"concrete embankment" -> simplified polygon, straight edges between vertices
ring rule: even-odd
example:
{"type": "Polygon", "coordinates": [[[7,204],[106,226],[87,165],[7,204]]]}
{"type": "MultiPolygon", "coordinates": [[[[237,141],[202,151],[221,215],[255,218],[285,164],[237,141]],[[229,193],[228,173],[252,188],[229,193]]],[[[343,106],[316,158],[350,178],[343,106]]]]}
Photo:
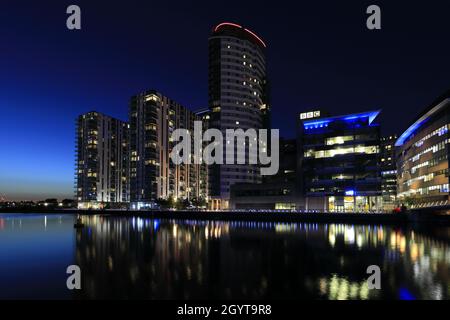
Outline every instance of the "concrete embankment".
{"type": "MultiPolygon", "coordinates": [[[[249,221],[272,222],[303,222],[326,223],[340,223],[363,224],[398,224],[407,222],[406,215],[380,214],[355,214],[333,213],[302,213],[280,212],[234,212],[230,211],[224,212],[204,212],[182,211],[156,211],[152,212],[134,212],[133,215],[144,216],[158,218],[180,219],[234,221],[249,221]]],[[[122,213],[109,213],[116,214],[122,215],[122,213]]]]}
{"type": "Polygon", "coordinates": [[[65,209],[56,209],[54,210],[2,210],[0,212],[11,213],[60,214],[71,214],[92,215],[101,214],[115,216],[129,216],[144,217],[162,219],[181,219],[227,221],[250,221],[273,222],[306,222],[329,223],[376,224],[396,224],[408,222],[405,214],[378,214],[356,213],[308,213],[286,212],[269,212],[215,211],[142,211],[120,210],[87,210],[65,209]]]}
{"type": "Polygon", "coordinates": [[[32,209],[28,210],[0,210],[0,213],[24,213],[47,214],[70,214],[93,215],[98,214],[116,216],[131,216],[164,219],[182,219],[199,220],[232,221],[249,221],[272,222],[301,222],[324,223],[374,224],[396,224],[419,223],[434,223],[444,225],[450,225],[450,215],[445,215],[441,212],[437,212],[429,210],[415,211],[394,214],[390,213],[316,213],[282,212],[258,212],[226,211],[153,211],[110,210],[87,210],[67,209],[41,210],[32,209]]]}

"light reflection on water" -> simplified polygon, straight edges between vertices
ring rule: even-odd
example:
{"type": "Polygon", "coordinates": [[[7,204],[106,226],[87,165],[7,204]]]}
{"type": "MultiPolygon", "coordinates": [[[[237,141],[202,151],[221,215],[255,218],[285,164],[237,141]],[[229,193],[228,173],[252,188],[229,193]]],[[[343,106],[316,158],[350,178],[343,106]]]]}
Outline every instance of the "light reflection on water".
{"type": "MultiPolygon", "coordinates": [[[[299,299],[447,299],[450,295],[450,228],[416,230],[383,226],[299,223],[233,222],[159,220],[137,217],[124,217],[100,215],[83,217],[84,228],[77,231],[73,229],[74,216],[25,216],[15,217],[0,215],[0,249],[11,250],[17,245],[26,247],[38,242],[50,231],[54,240],[45,250],[58,251],[53,247],[65,247],[72,256],[72,263],[80,265],[82,271],[83,290],[71,297],[80,299],[109,298],[189,299],[201,298],[238,299],[278,298],[299,299]],[[366,280],[368,276],[365,271],[369,265],[379,265],[382,271],[382,290],[369,290],[366,280]],[[11,240],[4,234],[25,233],[31,242],[11,240]]],[[[41,261],[52,269],[68,262],[55,254],[51,260],[41,261]]],[[[14,272],[13,264],[20,260],[7,261],[2,250],[0,256],[3,271],[5,263],[11,265],[8,272],[14,272]]],[[[45,274],[52,282],[59,282],[61,278],[45,274]]],[[[8,291],[1,287],[0,297],[8,297],[8,291]]],[[[62,299],[67,297],[67,290],[63,290],[62,299]]],[[[16,293],[23,284],[18,283],[16,293]]]]}

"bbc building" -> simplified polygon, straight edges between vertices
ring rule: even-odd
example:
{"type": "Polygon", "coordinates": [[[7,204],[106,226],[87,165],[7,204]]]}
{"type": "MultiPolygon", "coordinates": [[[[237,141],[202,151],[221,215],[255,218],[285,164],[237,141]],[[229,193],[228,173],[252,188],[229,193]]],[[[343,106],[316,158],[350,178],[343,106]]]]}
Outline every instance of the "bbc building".
{"type": "Polygon", "coordinates": [[[299,120],[298,148],[299,152],[299,168],[301,188],[305,203],[305,209],[329,212],[377,212],[382,211],[382,205],[381,178],[379,162],[380,142],[380,127],[376,119],[381,111],[374,111],[330,117],[323,117],[323,113],[319,111],[300,113],[299,120]]]}

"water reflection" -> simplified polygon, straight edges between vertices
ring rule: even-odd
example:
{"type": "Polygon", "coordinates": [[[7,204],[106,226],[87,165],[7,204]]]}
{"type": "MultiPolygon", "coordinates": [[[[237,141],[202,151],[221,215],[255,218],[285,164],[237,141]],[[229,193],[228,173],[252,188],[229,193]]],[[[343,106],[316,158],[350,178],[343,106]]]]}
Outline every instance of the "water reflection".
{"type": "Polygon", "coordinates": [[[31,298],[92,299],[96,298],[201,299],[209,298],[230,299],[253,299],[266,298],[289,299],[450,299],[450,228],[424,229],[407,229],[384,226],[368,226],[337,224],[328,225],[307,223],[303,224],[276,223],[157,220],[139,217],[124,217],[101,215],[83,217],[84,228],[77,230],[73,228],[75,217],[71,215],[0,215],[0,298],[31,298]],[[82,290],[73,294],[65,288],[66,269],[69,264],[78,264],[82,271],[82,290]],[[368,290],[366,269],[369,265],[379,265],[382,271],[382,290],[368,290]]]}
{"type": "Polygon", "coordinates": [[[147,298],[158,299],[221,298],[272,298],[355,299],[449,299],[450,248],[446,239],[437,240],[423,233],[382,226],[368,226],[239,222],[185,221],[99,216],[83,217],[86,228],[76,234],[76,261],[83,268],[85,289],[77,298],[147,298]],[[382,290],[368,290],[366,268],[374,264],[382,268],[382,290]]]}
{"type": "Polygon", "coordinates": [[[75,251],[75,235],[73,229],[73,217],[68,215],[0,214],[0,299],[71,299],[71,294],[66,287],[66,269],[68,265],[73,264],[75,251]]]}

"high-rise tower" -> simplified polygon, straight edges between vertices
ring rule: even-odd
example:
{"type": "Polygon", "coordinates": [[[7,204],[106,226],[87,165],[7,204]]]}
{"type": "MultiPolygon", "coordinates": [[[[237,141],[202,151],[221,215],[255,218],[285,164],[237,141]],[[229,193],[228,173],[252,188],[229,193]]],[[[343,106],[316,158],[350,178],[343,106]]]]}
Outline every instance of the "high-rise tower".
{"type": "MultiPolygon", "coordinates": [[[[265,53],[266,45],[262,39],[253,32],[237,24],[225,22],[214,27],[213,31],[209,39],[209,98],[210,118],[209,127],[221,130],[225,138],[225,129],[260,129],[269,123],[268,118],[270,111],[267,88],[265,53]]],[[[248,164],[238,165],[222,164],[209,167],[209,192],[211,197],[219,202],[218,206],[227,209],[230,195],[230,186],[236,183],[256,183],[261,182],[259,166],[248,164]]],[[[248,152],[248,144],[245,151],[248,152]]]]}
{"type": "Polygon", "coordinates": [[[170,154],[173,148],[178,142],[171,140],[172,133],[177,129],[186,129],[192,131],[194,127],[194,121],[201,121],[200,117],[182,105],[154,90],[148,90],[131,97],[130,108],[130,199],[132,209],[150,208],[158,199],[167,199],[171,197],[175,199],[187,199],[202,198],[207,199],[207,178],[206,166],[198,164],[175,164],[170,158],[170,154]]]}
{"type": "Polygon", "coordinates": [[[77,146],[76,157],[77,161],[76,166],[76,195],[79,208],[83,209],[96,208],[101,208],[107,205],[113,206],[113,203],[125,203],[129,201],[128,132],[128,123],[94,111],[79,116],[77,120],[77,131],[76,142],[77,146]]]}

